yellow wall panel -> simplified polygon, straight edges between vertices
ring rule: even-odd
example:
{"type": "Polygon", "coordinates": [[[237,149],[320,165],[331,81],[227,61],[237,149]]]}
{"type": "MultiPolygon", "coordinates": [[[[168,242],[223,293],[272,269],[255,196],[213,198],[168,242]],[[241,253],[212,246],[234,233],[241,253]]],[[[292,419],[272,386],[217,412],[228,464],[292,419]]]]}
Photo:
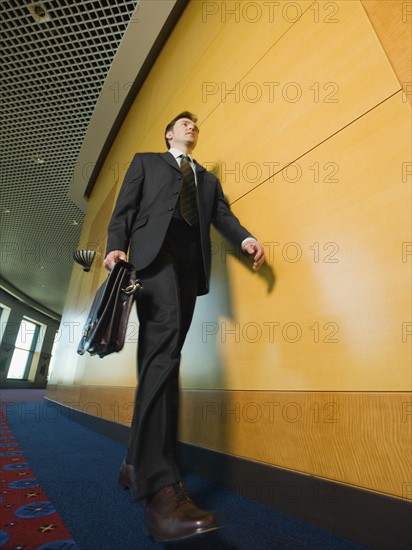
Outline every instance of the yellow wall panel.
{"type": "Polygon", "coordinates": [[[134,387],[120,387],[99,385],[99,387],[84,384],[79,395],[76,409],[95,417],[130,426],[132,421],[135,391],[134,387]]]}
{"type": "Polygon", "coordinates": [[[406,498],[410,481],[411,445],[411,403],[410,394],[394,393],[272,392],[266,391],[233,391],[229,392],[187,391],[183,393],[183,412],[181,422],[181,439],[186,442],[222,452],[348,484],[406,498]]]}
{"type": "Polygon", "coordinates": [[[81,389],[81,386],[77,385],[65,384],[54,384],[50,383],[47,387],[47,399],[63,404],[74,409],[77,409],[73,404],[78,403],[81,389]]]}
{"type": "MultiPolygon", "coordinates": [[[[220,170],[220,175],[229,199],[233,201],[315,146],[335,133],[398,90],[400,86],[360,2],[338,2],[339,9],[334,23],[315,23],[312,10],[306,10],[302,16],[263,57],[257,59],[240,80],[233,94],[227,97],[202,125],[198,156],[202,154],[201,161],[216,162],[220,170]]],[[[229,72],[225,85],[232,79],[229,72]]]]}
{"type": "Polygon", "coordinates": [[[410,255],[405,254],[410,237],[411,221],[411,199],[410,182],[403,171],[410,155],[411,141],[408,104],[402,103],[400,93],[303,157],[292,167],[235,203],[234,210],[265,244],[269,264],[276,279],[274,288],[268,293],[269,266],[256,276],[235,258],[225,255],[224,241],[215,241],[215,274],[211,295],[198,301],[196,313],[183,356],[183,382],[186,387],[247,389],[358,390],[406,390],[410,388],[410,337],[404,336],[410,317],[410,255]]]}

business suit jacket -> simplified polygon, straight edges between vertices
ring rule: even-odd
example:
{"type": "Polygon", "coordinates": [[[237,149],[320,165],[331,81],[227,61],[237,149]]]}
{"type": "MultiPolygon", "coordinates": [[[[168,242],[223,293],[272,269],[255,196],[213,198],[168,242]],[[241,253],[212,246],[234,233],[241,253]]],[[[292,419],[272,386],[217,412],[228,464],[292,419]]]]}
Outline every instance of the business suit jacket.
{"type": "MultiPolygon", "coordinates": [[[[170,152],[165,153],[139,153],[135,155],[125,176],[108,228],[108,238],[106,254],[114,250],[129,251],[129,260],[139,271],[149,266],[156,258],[161,248],[178,200],[183,177],[175,159],[170,152]]],[[[241,224],[231,211],[223,193],[219,180],[195,161],[197,183],[201,250],[204,270],[203,282],[198,289],[198,295],[208,293],[211,261],[210,225],[213,224],[222,235],[238,246],[243,240],[251,235],[241,224]]]]}

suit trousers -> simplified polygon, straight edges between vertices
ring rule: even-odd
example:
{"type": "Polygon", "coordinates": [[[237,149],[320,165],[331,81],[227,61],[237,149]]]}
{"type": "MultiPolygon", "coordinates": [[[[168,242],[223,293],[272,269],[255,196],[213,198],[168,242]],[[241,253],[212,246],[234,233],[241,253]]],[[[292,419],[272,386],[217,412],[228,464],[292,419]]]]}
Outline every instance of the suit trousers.
{"type": "Polygon", "coordinates": [[[139,323],[138,356],[138,380],[132,424],[126,462],[135,466],[139,499],[144,499],[167,485],[177,482],[181,479],[176,454],[179,401],[179,371],[182,348],[191,323],[196,300],[199,262],[201,252],[198,227],[190,227],[183,221],[173,218],[170,225],[160,253],[151,265],[137,274],[143,285],[136,300],[139,323]]]}

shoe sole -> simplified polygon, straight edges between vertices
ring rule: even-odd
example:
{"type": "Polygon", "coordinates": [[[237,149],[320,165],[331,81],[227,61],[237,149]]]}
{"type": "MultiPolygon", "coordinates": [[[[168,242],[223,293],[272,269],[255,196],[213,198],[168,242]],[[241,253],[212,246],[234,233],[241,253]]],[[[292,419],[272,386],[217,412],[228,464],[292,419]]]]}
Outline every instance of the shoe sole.
{"type": "Polygon", "coordinates": [[[191,533],[184,535],[178,537],[166,538],[157,537],[151,533],[147,526],[144,526],[144,534],[149,537],[153,540],[158,543],[169,543],[187,540],[192,538],[201,536],[220,529],[220,526],[215,526],[207,528],[201,528],[191,533]]]}

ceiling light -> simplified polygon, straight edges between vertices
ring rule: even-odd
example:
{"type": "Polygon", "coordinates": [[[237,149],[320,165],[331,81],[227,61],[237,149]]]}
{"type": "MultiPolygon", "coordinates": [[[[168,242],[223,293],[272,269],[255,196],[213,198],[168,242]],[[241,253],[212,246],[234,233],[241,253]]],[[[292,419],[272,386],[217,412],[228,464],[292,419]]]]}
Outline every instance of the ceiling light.
{"type": "Polygon", "coordinates": [[[31,157],[32,161],[36,164],[44,164],[45,160],[40,157],[36,155],[35,155],[31,157]]]}
{"type": "Polygon", "coordinates": [[[37,2],[39,3],[35,3],[28,5],[29,12],[30,12],[34,20],[38,23],[44,23],[50,21],[51,19],[48,13],[47,12],[45,5],[43,3],[37,2]]]}

